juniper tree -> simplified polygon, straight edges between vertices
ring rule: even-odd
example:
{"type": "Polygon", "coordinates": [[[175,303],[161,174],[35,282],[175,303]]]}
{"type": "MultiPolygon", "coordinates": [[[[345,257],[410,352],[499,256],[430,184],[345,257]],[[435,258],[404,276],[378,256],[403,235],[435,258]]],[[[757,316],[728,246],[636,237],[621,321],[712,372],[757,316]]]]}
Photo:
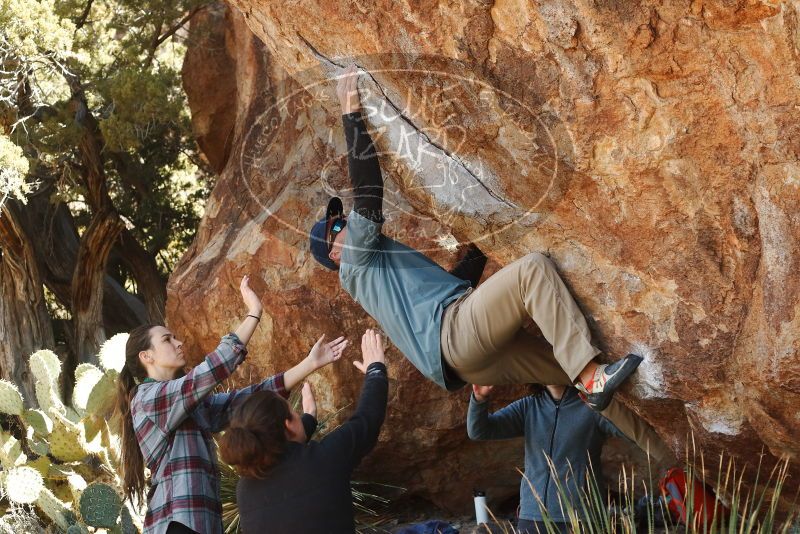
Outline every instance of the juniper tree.
{"type": "Polygon", "coordinates": [[[106,337],[146,321],[163,322],[166,276],[192,238],[212,176],[199,157],[191,133],[189,114],[180,83],[180,65],[186,44],[185,26],[204,5],[196,0],[162,2],[155,0],[0,0],[0,223],[0,373],[21,385],[30,399],[32,382],[20,356],[61,341],[68,372],[80,362],[90,360],[106,337]]]}

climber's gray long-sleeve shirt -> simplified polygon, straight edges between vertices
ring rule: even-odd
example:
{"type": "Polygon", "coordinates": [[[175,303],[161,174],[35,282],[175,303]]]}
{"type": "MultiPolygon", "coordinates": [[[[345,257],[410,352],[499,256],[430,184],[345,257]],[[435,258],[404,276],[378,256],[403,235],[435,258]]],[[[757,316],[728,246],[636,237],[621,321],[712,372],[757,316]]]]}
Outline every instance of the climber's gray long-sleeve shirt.
{"type": "Polygon", "coordinates": [[[600,457],[602,446],[608,436],[625,437],[615,426],[580,400],[576,389],[570,387],[566,389],[560,401],[555,401],[547,391],[520,399],[492,414],[489,413],[489,401],[479,402],[471,395],[467,419],[468,436],[474,440],[496,440],[525,437],[525,475],[520,486],[520,518],[536,521],[543,521],[541,509],[531,490],[531,484],[540,497],[551,519],[555,521],[567,521],[560,505],[557,485],[553,480],[545,455],[552,459],[562,488],[579,510],[576,499],[580,494],[580,490],[586,488],[586,475],[590,459],[597,478],[600,490],[605,494],[605,486],[602,480],[600,457]]]}
{"type": "Polygon", "coordinates": [[[359,112],[342,115],[347,142],[350,176],[355,194],[354,209],[347,218],[347,230],[339,272],[341,286],[378,322],[385,333],[407,358],[424,376],[443,388],[457,389],[464,386],[462,381],[446,380],[441,351],[441,322],[444,308],[468,290],[470,283],[449,273],[425,255],[384,235],[382,208],[383,183],[375,148],[359,112]]]}

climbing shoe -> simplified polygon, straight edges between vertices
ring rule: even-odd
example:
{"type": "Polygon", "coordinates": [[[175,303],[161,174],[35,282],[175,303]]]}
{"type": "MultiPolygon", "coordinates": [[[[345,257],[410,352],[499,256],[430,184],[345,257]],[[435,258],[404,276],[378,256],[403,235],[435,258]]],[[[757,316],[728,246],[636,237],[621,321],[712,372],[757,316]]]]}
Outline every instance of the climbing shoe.
{"type": "Polygon", "coordinates": [[[579,381],[575,386],[580,393],[580,397],[592,408],[597,411],[602,411],[609,405],[614,393],[619,387],[637,368],[644,359],[640,356],[633,354],[628,354],[627,356],[611,364],[603,365],[598,365],[593,377],[586,386],[579,381]]]}

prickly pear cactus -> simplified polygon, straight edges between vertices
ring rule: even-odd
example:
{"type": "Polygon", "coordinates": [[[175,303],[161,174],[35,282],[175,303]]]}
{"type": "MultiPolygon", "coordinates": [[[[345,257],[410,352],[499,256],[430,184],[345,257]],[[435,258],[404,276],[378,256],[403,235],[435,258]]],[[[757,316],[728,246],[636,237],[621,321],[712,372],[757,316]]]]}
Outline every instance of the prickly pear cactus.
{"type": "Polygon", "coordinates": [[[52,416],[53,410],[63,415],[66,415],[66,408],[60,398],[53,385],[48,383],[37,380],[35,384],[35,391],[39,408],[45,413],[52,416]]]}
{"type": "Polygon", "coordinates": [[[44,477],[46,477],[51,465],[51,460],[45,456],[41,456],[34,460],[30,461],[25,465],[32,468],[36,470],[44,477]]]}
{"type": "Polygon", "coordinates": [[[89,534],[89,530],[86,526],[79,523],[74,524],[70,525],[65,534],[89,534]]]}
{"type": "Polygon", "coordinates": [[[23,411],[23,399],[16,385],[6,380],[0,380],[0,412],[12,415],[21,415],[23,411]]]}
{"type": "Polygon", "coordinates": [[[0,431],[0,484],[13,502],[34,503],[53,524],[52,531],[86,534],[102,527],[112,534],[138,532],[138,511],[122,507],[119,472],[119,437],[112,431],[107,420],[114,403],[119,370],[124,366],[124,346],[128,336],[116,336],[105,345],[100,359],[102,368],[87,364],[79,365],[75,372],[75,392],[72,405],[66,407],[59,391],[60,361],[52,351],[42,350],[31,356],[30,368],[36,379],[35,390],[39,408],[25,410],[23,398],[13,383],[0,381],[0,411],[13,415],[24,426],[18,440],[7,432],[0,431]],[[86,514],[92,523],[78,521],[77,510],[86,514]],[[87,499],[84,495],[87,489],[97,494],[87,499]],[[23,453],[23,443],[32,458],[23,453]],[[30,484],[28,479],[35,479],[38,483],[30,484]]]}
{"type": "Polygon", "coordinates": [[[134,523],[131,512],[127,506],[123,505],[121,509],[120,516],[120,524],[119,524],[122,534],[138,534],[138,530],[134,523]]]}
{"type": "Polygon", "coordinates": [[[44,437],[48,436],[52,430],[53,426],[52,420],[42,411],[37,409],[32,409],[30,410],[25,410],[22,415],[23,421],[29,425],[39,436],[44,437]]]}
{"type": "Polygon", "coordinates": [[[103,377],[103,371],[91,364],[85,363],[78,366],[75,373],[75,384],[73,394],[73,404],[78,413],[83,413],[86,409],[86,404],[92,391],[95,386],[103,377]]]}
{"type": "Polygon", "coordinates": [[[50,452],[48,443],[44,441],[35,439],[28,439],[28,445],[32,452],[41,457],[47,456],[50,452]]]}
{"type": "Polygon", "coordinates": [[[98,367],[90,363],[80,363],[76,368],[74,372],[75,382],[79,381],[84,373],[89,372],[98,371],[102,372],[98,367]]]}
{"type": "Polygon", "coordinates": [[[3,468],[8,470],[21,465],[27,461],[27,457],[22,451],[21,443],[17,439],[7,432],[2,432],[0,435],[0,440],[3,440],[0,444],[0,464],[2,464],[3,468]]]}
{"type": "Polygon", "coordinates": [[[83,433],[82,425],[76,425],[64,417],[59,417],[54,422],[54,427],[49,437],[50,453],[59,460],[66,462],[82,461],[89,453],[83,433]]]}
{"type": "Polygon", "coordinates": [[[103,416],[109,413],[113,409],[116,392],[119,373],[113,369],[105,372],[99,381],[94,385],[89,394],[86,406],[86,412],[94,415],[103,416]]]}
{"type": "Polygon", "coordinates": [[[59,528],[63,531],[67,531],[71,523],[74,522],[74,513],[69,509],[68,505],[57,498],[49,489],[44,487],[35,502],[42,512],[59,528]]]}
{"type": "Polygon", "coordinates": [[[67,480],[70,490],[72,494],[72,501],[79,504],[81,495],[87,486],[85,479],[80,475],[76,473],[72,473],[68,475],[67,480]]]}
{"type": "Polygon", "coordinates": [[[112,528],[116,526],[122,506],[122,501],[119,495],[114,488],[106,484],[100,483],[92,483],[83,490],[80,500],[80,513],[83,520],[87,525],[102,528],[112,528]]]}
{"type": "Polygon", "coordinates": [[[36,501],[44,488],[44,483],[42,475],[36,470],[31,467],[23,466],[10,469],[3,478],[3,483],[6,496],[11,501],[20,504],[30,504],[36,501]]]}
{"type": "Polygon", "coordinates": [[[87,414],[82,421],[87,442],[90,442],[95,439],[101,430],[103,430],[106,425],[105,420],[101,417],[89,414],[87,414]]]}
{"type": "Polygon", "coordinates": [[[56,385],[61,371],[61,362],[56,354],[49,350],[43,349],[32,354],[29,360],[29,366],[31,371],[38,382],[50,385],[56,385]]]}
{"type": "Polygon", "coordinates": [[[125,348],[129,335],[126,333],[121,333],[113,336],[104,343],[100,349],[99,358],[100,365],[106,370],[113,370],[119,373],[123,369],[125,362],[125,348]]]}

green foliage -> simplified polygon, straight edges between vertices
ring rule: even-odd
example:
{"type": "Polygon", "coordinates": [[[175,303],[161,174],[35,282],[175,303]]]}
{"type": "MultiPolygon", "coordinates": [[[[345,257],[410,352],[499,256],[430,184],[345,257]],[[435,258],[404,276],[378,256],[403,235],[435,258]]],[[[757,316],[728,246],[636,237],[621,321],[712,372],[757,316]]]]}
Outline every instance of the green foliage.
{"type": "Polygon", "coordinates": [[[26,179],[29,168],[28,160],[24,156],[22,149],[11,141],[11,139],[4,135],[0,135],[0,207],[7,197],[17,198],[24,203],[33,186],[32,182],[26,179]]]}
{"type": "Polygon", "coordinates": [[[72,41],[74,26],[70,20],[60,17],[56,12],[55,6],[56,2],[52,0],[1,0],[0,5],[0,25],[5,46],[14,51],[21,58],[35,58],[44,55],[48,52],[62,51],[67,52],[72,49],[72,41]]]}
{"type": "MultiPolygon", "coordinates": [[[[119,70],[112,76],[101,81],[98,89],[110,101],[131,104],[122,106],[100,124],[105,140],[113,151],[141,150],[152,134],[157,130],[169,134],[173,133],[167,126],[180,121],[184,105],[180,91],[179,73],[167,67],[158,67],[157,69],[143,72],[132,69],[119,70]]],[[[169,154],[173,159],[176,154],[169,154]]]]}
{"type": "MultiPolygon", "coordinates": [[[[85,228],[92,214],[83,180],[87,168],[81,152],[81,141],[89,124],[97,124],[102,147],[103,171],[111,200],[132,234],[156,261],[164,280],[193,238],[213,177],[197,150],[181,79],[181,69],[185,48],[187,14],[207,1],[179,0],[174,2],[118,0],[88,2],[81,0],[0,0],[0,104],[0,205],[5,195],[24,200],[38,181],[54,189],[52,201],[66,201],[78,228],[85,228]],[[75,103],[85,98],[87,108],[75,103]]],[[[132,274],[118,259],[108,264],[108,273],[134,294],[138,291],[132,274]]]]}

